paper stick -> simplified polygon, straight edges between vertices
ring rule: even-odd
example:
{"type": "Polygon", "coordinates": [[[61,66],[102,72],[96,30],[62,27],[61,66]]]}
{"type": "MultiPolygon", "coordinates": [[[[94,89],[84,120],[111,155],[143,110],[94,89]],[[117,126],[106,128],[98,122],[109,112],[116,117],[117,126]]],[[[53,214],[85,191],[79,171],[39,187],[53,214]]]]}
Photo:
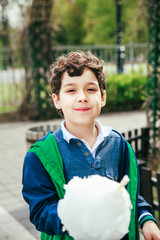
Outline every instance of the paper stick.
{"type": "Polygon", "coordinates": [[[127,185],[127,184],[130,180],[128,176],[129,175],[125,175],[122,179],[118,188],[118,190],[119,192],[121,188],[127,185]]]}

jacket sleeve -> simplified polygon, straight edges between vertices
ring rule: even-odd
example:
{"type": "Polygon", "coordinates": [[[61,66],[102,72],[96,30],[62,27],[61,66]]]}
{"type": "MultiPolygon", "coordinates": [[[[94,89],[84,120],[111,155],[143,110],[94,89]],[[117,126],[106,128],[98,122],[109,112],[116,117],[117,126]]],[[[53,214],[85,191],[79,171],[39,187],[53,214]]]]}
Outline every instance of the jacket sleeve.
{"type": "Polygon", "coordinates": [[[142,228],[144,223],[148,221],[155,221],[153,222],[157,223],[155,219],[152,214],[153,212],[152,206],[146,202],[142,196],[138,194],[138,221],[141,228],[142,228]]]}
{"type": "Polygon", "coordinates": [[[29,204],[30,214],[30,220],[35,226],[37,230],[47,233],[48,235],[63,234],[62,225],[57,213],[58,195],[49,175],[43,166],[41,162],[37,156],[32,152],[27,152],[24,162],[22,183],[23,185],[22,194],[25,201],[29,204]]]}
{"type": "MultiPolygon", "coordinates": [[[[152,214],[153,213],[153,209],[151,205],[147,203],[143,197],[139,194],[139,168],[138,164],[134,151],[133,152],[134,154],[137,167],[138,177],[138,184],[137,201],[137,214],[138,222],[141,228],[142,228],[144,223],[147,221],[154,221],[156,224],[156,221],[152,214]]],[[[121,165],[122,165],[123,168],[124,166],[124,170],[121,169],[121,179],[123,175],[127,174],[128,170],[129,172],[129,168],[130,156],[129,149],[128,149],[126,140],[122,137],[123,141],[122,149],[123,155],[124,156],[122,159],[123,161],[121,165]]]]}

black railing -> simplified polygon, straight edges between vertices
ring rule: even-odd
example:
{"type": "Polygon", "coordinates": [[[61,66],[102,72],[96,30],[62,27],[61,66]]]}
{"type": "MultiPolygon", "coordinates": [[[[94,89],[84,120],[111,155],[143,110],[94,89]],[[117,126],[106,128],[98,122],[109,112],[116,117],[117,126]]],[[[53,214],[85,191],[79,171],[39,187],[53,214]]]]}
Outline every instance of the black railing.
{"type": "Polygon", "coordinates": [[[126,133],[122,133],[122,134],[126,139],[132,146],[138,159],[141,159],[147,161],[148,153],[149,155],[150,143],[150,128],[148,127],[144,127],[140,129],[135,129],[126,133]]]}

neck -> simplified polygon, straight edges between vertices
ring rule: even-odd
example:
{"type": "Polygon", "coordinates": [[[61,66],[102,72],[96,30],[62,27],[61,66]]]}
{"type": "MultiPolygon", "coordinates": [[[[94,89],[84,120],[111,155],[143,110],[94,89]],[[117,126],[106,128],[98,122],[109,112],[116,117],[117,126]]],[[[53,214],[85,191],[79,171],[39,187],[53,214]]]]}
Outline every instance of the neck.
{"type": "Polygon", "coordinates": [[[72,126],[72,127],[66,123],[65,126],[68,131],[73,135],[80,139],[84,139],[89,145],[92,148],[94,145],[96,141],[98,134],[98,130],[95,124],[95,122],[92,123],[92,124],[77,126],[72,126]]]}

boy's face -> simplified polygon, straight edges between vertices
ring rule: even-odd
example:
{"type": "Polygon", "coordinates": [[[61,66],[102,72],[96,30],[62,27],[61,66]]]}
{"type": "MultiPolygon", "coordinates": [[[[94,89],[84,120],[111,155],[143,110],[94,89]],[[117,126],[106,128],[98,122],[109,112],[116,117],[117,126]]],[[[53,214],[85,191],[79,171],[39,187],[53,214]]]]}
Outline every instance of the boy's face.
{"type": "Polygon", "coordinates": [[[93,123],[95,119],[99,114],[106,101],[106,92],[101,96],[98,80],[94,74],[90,69],[86,68],[81,76],[76,76],[70,77],[67,72],[64,73],[61,84],[59,95],[53,94],[52,96],[56,109],[62,109],[66,123],[67,129],[77,126],[81,127],[81,125],[93,123]]]}

